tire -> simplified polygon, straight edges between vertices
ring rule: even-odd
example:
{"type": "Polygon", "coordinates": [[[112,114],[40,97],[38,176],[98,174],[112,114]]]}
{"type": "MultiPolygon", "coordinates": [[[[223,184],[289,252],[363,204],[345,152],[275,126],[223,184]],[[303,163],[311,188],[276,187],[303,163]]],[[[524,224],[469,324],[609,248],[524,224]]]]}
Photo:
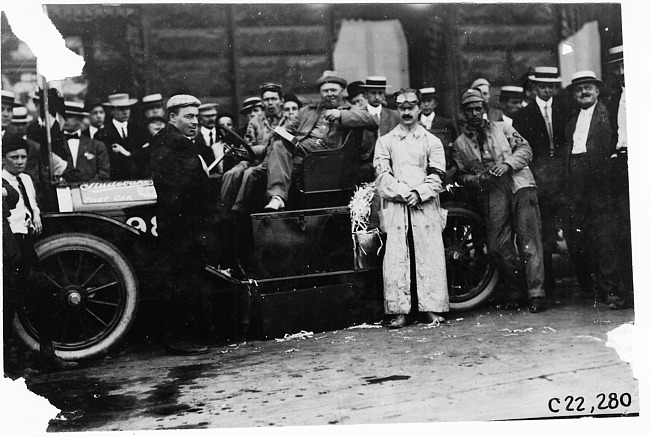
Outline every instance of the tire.
{"type": "Polygon", "coordinates": [[[496,288],[499,277],[499,272],[495,263],[488,254],[484,221],[479,215],[465,208],[452,206],[448,210],[447,224],[443,232],[443,239],[445,246],[445,250],[448,286],[451,311],[464,311],[476,308],[485,303],[491,296],[496,288]]]}
{"type": "Polygon", "coordinates": [[[124,339],[134,321],[138,304],[138,287],[135,272],[120,250],[112,244],[93,235],[78,233],[65,233],[52,236],[37,242],[35,249],[39,259],[39,268],[33,275],[34,288],[42,297],[25,296],[17,309],[14,321],[14,329],[20,339],[32,350],[39,351],[38,328],[42,320],[52,319],[49,330],[56,355],[65,360],[82,360],[103,355],[116,346],[124,339]]]}

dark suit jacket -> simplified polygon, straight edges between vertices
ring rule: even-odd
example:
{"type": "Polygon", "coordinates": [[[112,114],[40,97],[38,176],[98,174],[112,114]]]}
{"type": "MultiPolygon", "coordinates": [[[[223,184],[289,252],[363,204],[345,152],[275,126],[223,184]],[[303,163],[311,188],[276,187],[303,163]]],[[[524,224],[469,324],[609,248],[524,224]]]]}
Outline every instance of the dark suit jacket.
{"type": "Polygon", "coordinates": [[[618,141],[618,114],[622,92],[622,88],[618,87],[612,94],[608,100],[606,106],[610,119],[610,124],[612,129],[613,141],[614,149],[618,141]]]}
{"type": "Polygon", "coordinates": [[[569,119],[568,110],[562,106],[559,98],[553,98],[551,120],[553,131],[554,144],[556,149],[553,158],[550,154],[548,130],[541,110],[535,101],[517,111],[513,119],[513,126],[529,143],[533,152],[533,159],[530,165],[538,186],[538,196],[557,196],[561,186],[561,178],[563,170],[563,152],[566,145],[566,125],[569,119]]]}
{"type": "MultiPolygon", "coordinates": [[[[199,153],[203,158],[208,166],[215,160],[214,152],[212,150],[206,143],[201,132],[199,127],[197,130],[197,134],[194,140],[195,144],[199,147],[197,149],[199,153]]],[[[219,129],[216,129],[216,135],[215,142],[219,140],[219,129]]]]}
{"type": "MultiPolygon", "coordinates": [[[[587,151],[585,155],[586,165],[589,170],[588,180],[582,181],[585,186],[593,187],[594,195],[599,198],[607,198],[610,194],[610,157],[614,150],[615,145],[612,141],[612,131],[609,119],[608,111],[603,103],[597,102],[591,121],[586,144],[587,151]]],[[[571,184],[571,174],[570,170],[571,160],[576,158],[571,152],[573,147],[573,135],[575,132],[578,116],[576,115],[567,123],[566,132],[567,145],[565,154],[566,160],[565,173],[567,182],[571,184]]]]}
{"type": "Polygon", "coordinates": [[[108,120],[105,125],[103,138],[101,141],[105,144],[110,160],[111,180],[118,180],[137,179],[144,176],[144,171],[138,167],[138,154],[140,153],[143,142],[134,126],[129,122],[127,129],[128,129],[127,138],[123,139],[121,135],[111,120],[108,120]],[[122,154],[112,151],[112,145],[114,143],[122,145],[125,149],[131,153],[131,156],[127,157],[122,154]]]}
{"type": "Polygon", "coordinates": [[[372,163],[374,156],[374,151],[376,142],[379,137],[388,133],[399,124],[399,114],[394,110],[384,106],[382,109],[379,121],[379,128],[376,130],[364,130],[360,158],[362,164],[367,163],[373,164],[372,163]]]}
{"type": "Polygon", "coordinates": [[[62,176],[67,182],[92,182],[110,179],[110,162],[107,150],[103,142],[95,140],[85,136],[81,136],[79,140],[79,146],[76,161],[76,165],[74,168],[70,149],[67,148],[66,160],[68,161],[68,170],[62,176]]]}
{"type": "MultiPolygon", "coordinates": [[[[431,130],[442,129],[448,130],[450,133],[452,143],[458,136],[458,131],[456,125],[453,120],[440,116],[436,114],[432,122],[431,126],[431,130]]],[[[419,119],[421,119],[422,113],[420,113],[419,119]]],[[[442,145],[447,146],[447,143],[442,145]]]]}

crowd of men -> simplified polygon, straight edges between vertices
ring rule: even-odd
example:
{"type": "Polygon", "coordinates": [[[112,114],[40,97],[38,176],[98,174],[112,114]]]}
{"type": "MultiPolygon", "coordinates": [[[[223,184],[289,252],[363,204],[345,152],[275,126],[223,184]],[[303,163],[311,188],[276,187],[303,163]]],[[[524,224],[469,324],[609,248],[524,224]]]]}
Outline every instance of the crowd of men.
{"type": "MultiPolygon", "coordinates": [[[[335,71],[326,71],[313,84],[321,100],[305,105],[276,82],[261,84],[259,97],[244,99],[240,112],[246,122],[236,131],[250,149],[248,159],[231,162],[225,159],[230,147],[226,137],[235,127],[234,116],[220,112],[218,103],[201,103],[196,97],[184,94],[171,96],[165,104],[160,93],[142,97],[143,116],[135,118],[132,109],[139,101],[125,93],[109,95],[105,102],[84,103],[63,100],[55,89],[48,92],[49,112],[55,121],[49,135],[54,159],[51,170],[61,182],[85,182],[118,179],[152,178],[158,195],[157,217],[163,263],[183,268],[187,276],[170,275],[168,279],[169,320],[175,320],[174,337],[167,342],[169,352],[183,354],[205,353],[206,347],[192,343],[186,321],[179,312],[194,271],[199,282],[197,256],[219,256],[223,265],[240,270],[237,254],[223,250],[217,255],[213,238],[217,228],[222,243],[230,237],[218,221],[234,213],[249,213],[256,210],[254,190],[265,187],[264,210],[277,211],[285,208],[303,159],[315,151],[345,147],[350,138],[360,138],[356,167],[357,183],[376,181],[382,204],[381,214],[388,239],[384,261],[385,313],[391,316],[390,327],[404,327],[411,312],[410,279],[416,277],[419,309],[428,321],[443,321],[448,302],[441,233],[445,226],[438,195],[447,185],[457,182],[476,194],[477,205],[485,218],[488,250],[503,272],[507,308],[526,306],[533,313],[547,310],[547,296],[554,292],[552,253],[556,250],[559,224],[565,235],[582,294],[601,297],[614,310],[632,305],[632,287],[624,75],[621,46],[611,50],[612,64],[620,85],[606,103],[599,100],[602,81],[591,71],[576,72],[566,90],[560,89],[562,80],[556,67],[538,66],[529,73],[525,86],[502,86],[498,105],[492,102],[490,81],[479,77],[462,95],[459,111],[453,119],[438,115],[439,94],[435,88],[402,89],[390,96],[386,92],[390,86],[383,75],[349,83],[335,71]],[[448,145],[440,142],[440,131],[450,139],[448,145]],[[573,105],[558,96],[570,95],[573,105]]],[[[26,234],[25,222],[37,229],[41,225],[36,212],[47,176],[43,170],[45,135],[42,91],[31,96],[41,114],[33,121],[25,108],[15,103],[12,92],[2,91],[3,174],[19,194],[18,204],[4,214],[14,235],[26,234]],[[29,180],[33,193],[26,198],[15,180],[29,180]],[[23,166],[15,166],[14,159],[25,161],[23,166]],[[22,157],[14,158],[18,146],[22,157]]]]}

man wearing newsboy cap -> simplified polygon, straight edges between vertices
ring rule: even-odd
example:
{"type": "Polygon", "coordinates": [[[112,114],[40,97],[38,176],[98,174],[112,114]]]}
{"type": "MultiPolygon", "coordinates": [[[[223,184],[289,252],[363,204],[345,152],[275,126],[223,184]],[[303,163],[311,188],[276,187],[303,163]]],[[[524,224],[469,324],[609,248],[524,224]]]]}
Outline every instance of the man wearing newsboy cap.
{"type": "Polygon", "coordinates": [[[458,166],[459,181],[465,186],[477,190],[480,209],[486,221],[488,251],[497,261],[505,277],[505,282],[508,289],[508,300],[503,306],[512,310],[523,304],[524,292],[528,297],[528,310],[533,313],[545,311],[546,306],[541,225],[534,177],[528,166],[532,158],[532,151],[527,141],[511,126],[503,122],[486,120],[484,116],[488,106],[479,90],[469,89],[462,95],[461,109],[467,121],[466,130],[454,141],[452,156],[458,166]]]}
{"type": "Polygon", "coordinates": [[[167,102],[167,111],[169,119],[167,126],[157,133],[150,145],[152,178],[157,194],[157,215],[160,269],[163,275],[161,290],[167,302],[164,328],[164,338],[168,353],[180,355],[192,355],[206,353],[208,348],[190,342],[190,328],[191,318],[196,315],[190,306],[199,296],[204,266],[210,250],[220,248],[214,238],[219,229],[217,203],[218,193],[200,159],[201,147],[193,141],[198,128],[198,109],[201,103],[196,97],[189,95],[174,95],[167,102]]]}
{"type": "Polygon", "coordinates": [[[568,122],[566,130],[567,146],[566,155],[566,185],[569,196],[569,224],[566,235],[568,245],[582,292],[592,298],[604,295],[610,308],[615,309],[628,307],[631,301],[619,287],[618,257],[616,216],[613,208],[611,187],[610,158],[614,150],[612,138],[612,129],[606,107],[598,99],[602,82],[593,71],[579,71],[573,74],[570,89],[580,109],[580,113],[568,122]],[[598,277],[594,285],[592,274],[598,277]],[[597,291],[597,296],[593,296],[593,290],[597,291]]]}
{"type": "Polygon", "coordinates": [[[317,150],[329,150],[341,147],[352,131],[365,129],[376,130],[378,126],[378,120],[365,109],[361,110],[352,109],[351,105],[343,100],[343,91],[347,85],[347,81],[334,71],[326,70],[321,77],[317,79],[315,84],[321,95],[321,102],[301,108],[297,117],[289,121],[286,125],[286,131],[294,136],[295,144],[285,140],[278,140],[273,143],[269,152],[267,194],[269,202],[266,206],[267,210],[278,210],[283,209],[288,198],[288,194],[291,183],[294,166],[300,166],[304,157],[317,150]]]}

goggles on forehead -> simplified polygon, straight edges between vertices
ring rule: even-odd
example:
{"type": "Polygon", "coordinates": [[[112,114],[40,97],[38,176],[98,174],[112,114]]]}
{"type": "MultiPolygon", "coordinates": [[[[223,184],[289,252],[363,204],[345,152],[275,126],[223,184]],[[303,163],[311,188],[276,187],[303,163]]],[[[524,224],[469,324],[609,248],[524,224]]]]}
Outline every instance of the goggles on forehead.
{"type": "Polygon", "coordinates": [[[395,102],[398,107],[410,107],[419,104],[419,99],[415,93],[404,93],[399,95],[395,98],[395,102]]]}

